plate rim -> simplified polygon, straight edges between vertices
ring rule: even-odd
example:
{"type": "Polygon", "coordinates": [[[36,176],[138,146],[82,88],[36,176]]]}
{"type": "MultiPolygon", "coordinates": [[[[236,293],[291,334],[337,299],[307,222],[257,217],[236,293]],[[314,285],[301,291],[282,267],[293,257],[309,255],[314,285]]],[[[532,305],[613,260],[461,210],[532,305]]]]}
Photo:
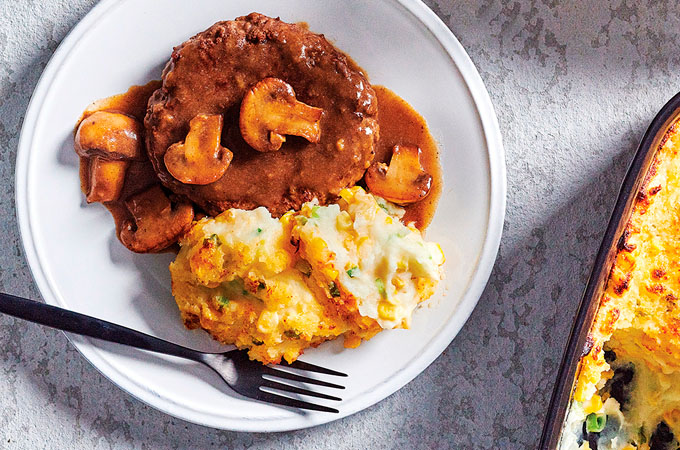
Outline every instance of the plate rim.
{"type": "MultiPolygon", "coordinates": [[[[490,277],[499,248],[505,216],[507,187],[505,154],[498,122],[489,94],[474,64],[454,34],[434,12],[420,0],[385,0],[398,4],[420,22],[442,47],[460,73],[477,111],[486,147],[489,167],[489,205],[486,234],[475,269],[469,279],[467,289],[459,300],[457,310],[462,320],[457,324],[452,322],[444,326],[440,333],[432,338],[429,347],[386,382],[378,384],[372,394],[351,403],[355,407],[342,409],[340,414],[330,415],[315,414],[301,420],[255,419],[216,417],[180,406],[171,399],[162,397],[150,387],[141,388],[132,380],[123,375],[102,356],[98,347],[91,339],[64,333],[76,349],[98,372],[128,394],[146,404],[171,416],[197,424],[225,430],[256,432],[287,431],[306,428],[337,420],[368,408],[396,392],[425,370],[448,346],[462,329],[479,301],[490,277]]],[[[102,0],[89,11],[64,38],[46,65],[36,85],[27,108],[18,142],[15,170],[15,204],[21,240],[28,266],[38,290],[46,303],[60,305],[42,268],[41,260],[33,242],[28,199],[28,162],[38,118],[49,89],[64,60],[78,43],[78,38],[86,34],[113,7],[124,4],[115,0],[102,0]]]]}

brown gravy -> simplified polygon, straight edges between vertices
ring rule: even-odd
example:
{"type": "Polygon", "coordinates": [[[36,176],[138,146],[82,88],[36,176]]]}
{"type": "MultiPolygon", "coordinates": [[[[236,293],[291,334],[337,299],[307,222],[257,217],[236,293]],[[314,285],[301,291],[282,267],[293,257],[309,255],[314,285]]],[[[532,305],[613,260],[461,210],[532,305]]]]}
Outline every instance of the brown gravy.
{"type": "MultiPolygon", "coordinates": [[[[405,207],[404,223],[415,222],[417,229],[424,230],[432,220],[442,190],[442,171],[439,160],[439,150],[429,131],[425,120],[406,101],[384,86],[373,86],[378,98],[379,109],[378,118],[380,130],[380,137],[376,152],[375,161],[389,163],[394,145],[399,144],[417,145],[421,150],[421,162],[425,170],[433,176],[432,188],[428,196],[419,202],[405,207]]],[[[93,102],[83,113],[76,126],[85,118],[96,111],[107,111],[123,113],[143,121],[149,96],[160,86],[160,81],[154,80],[142,86],[131,86],[127,92],[93,102]]],[[[149,161],[131,162],[121,196],[124,199],[159,182],[149,161]]],[[[123,200],[105,203],[113,217],[118,235],[123,222],[131,217],[123,200]]],[[[89,162],[87,158],[80,158],[80,174],[81,188],[86,194],[88,186],[89,162]]]]}
{"type": "MultiPolygon", "coordinates": [[[[121,113],[131,116],[143,123],[149,98],[160,85],[160,81],[154,80],[142,86],[131,86],[127,92],[98,100],[90,104],[82,114],[75,127],[74,134],[83,119],[98,111],[105,111],[121,113]]],[[[124,202],[126,198],[151,186],[159,183],[150,161],[131,161],[125,179],[124,185],[121,194],[121,200],[103,203],[113,216],[118,236],[123,222],[132,218],[124,202]]],[[[80,157],[80,168],[79,173],[82,192],[86,194],[89,188],[89,158],[80,157]]]]}
{"type": "Polygon", "coordinates": [[[76,128],[84,118],[98,111],[104,111],[119,112],[134,117],[139,121],[143,122],[146,112],[148,100],[155,90],[159,88],[162,83],[158,80],[153,80],[143,85],[134,85],[130,87],[127,92],[115,95],[95,101],[86,108],[76,125],[76,128]]]}
{"type": "Polygon", "coordinates": [[[405,145],[409,144],[418,146],[421,150],[421,163],[426,171],[433,177],[431,191],[425,199],[406,207],[406,211],[403,222],[415,222],[417,228],[423,230],[430,224],[435,212],[442,188],[442,171],[439,159],[439,150],[434,140],[430,134],[425,119],[405,101],[391,90],[383,86],[373,86],[378,98],[379,111],[378,118],[380,133],[376,154],[375,161],[389,163],[394,145],[399,144],[405,145]]]}

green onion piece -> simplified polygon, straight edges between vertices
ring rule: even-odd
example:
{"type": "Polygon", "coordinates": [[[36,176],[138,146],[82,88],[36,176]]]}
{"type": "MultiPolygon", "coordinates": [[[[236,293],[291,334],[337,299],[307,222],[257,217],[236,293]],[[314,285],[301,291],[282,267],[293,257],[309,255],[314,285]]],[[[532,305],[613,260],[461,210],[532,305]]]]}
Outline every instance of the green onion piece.
{"type": "Polygon", "coordinates": [[[380,278],[376,278],[375,280],[375,284],[380,294],[383,299],[387,298],[387,293],[386,293],[384,281],[380,278]]]}
{"type": "Polygon", "coordinates": [[[312,270],[311,266],[306,260],[302,259],[299,259],[295,265],[295,268],[302,273],[307,277],[311,275],[312,270]]]}
{"type": "Polygon", "coordinates": [[[237,277],[227,283],[227,287],[232,290],[242,290],[243,288],[243,281],[242,279],[237,277]]]}
{"type": "Polygon", "coordinates": [[[596,433],[600,432],[605,428],[607,416],[605,414],[591,413],[586,418],[586,430],[592,433],[596,433]]]}
{"type": "Polygon", "coordinates": [[[289,338],[294,339],[299,339],[301,334],[294,330],[286,330],[285,332],[284,330],[284,335],[289,338]]]}
{"type": "Polygon", "coordinates": [[[330,282],[328,286],[329,286],[329,290],[332,297],[340,297],[340,292],[338,288],[334,282],[330,282]]]}
{"type": "Polygon", "coordinates": [[[638,442],[641,444],[645,444],[647,441],[646,435],[645,435],[643,426],[640,426],[638,433],[638,442]]]}
{"type": "Polygon", "coordinates": [[[218,235],[216,234],[212,234],[210,237],[205,239],[204,242],[206,242],[215,245],[219,245],[222,243],[221,242],[218,235]]]}
{"type": "Polygon", "coordinates": [[[313,206],[312,208],[311,217],[314,218],[319,218],[318,211],[320,207],[321,206],[313,206]]]}
{"type": "Polygon", "coordinates": [[[220,309],[221,309],[229,304],[230,300],[226,297],[221,295],[216,296],[216,298],[218,304],[220,309]]]}
{"type": "Polygon", "coordinates": [[[387,213],[389,214],[389,211],[386,205],[382,203],[378,203],[378,206],[382,209],[387,213]]]}
{"type": "Polygon", "coordinates": [[[257,230],[257,232],[258,234],[262,232],[262,229],[258,227],[257,230]]]}
{"type": "Polygon", "coordinates": [[[353,267],[346,271],[347,275],[351,278],[355,278],[353,277],[358,274],[359,270],[360,269],[356,266],[353,267]]]}

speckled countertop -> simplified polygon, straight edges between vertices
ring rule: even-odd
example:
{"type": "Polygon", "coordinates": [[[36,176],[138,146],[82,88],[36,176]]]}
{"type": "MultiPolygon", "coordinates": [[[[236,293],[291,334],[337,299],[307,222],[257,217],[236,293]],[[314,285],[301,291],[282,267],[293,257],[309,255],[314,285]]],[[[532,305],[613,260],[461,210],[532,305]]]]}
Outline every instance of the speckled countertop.
{"type": "MultiPolygon", "coordinates": [[[[429,4],[450,27],[477,66],[495,105],[508,157],[508,205],[502,245],[490,282],[470,320],[448,349],[422,374],[390,398],[354,416],[313,429],[277,434],[248,434],[213,430],[176,420],[138,402],[106,380],[73,349],[61,333],[0,315],[0,448],[127,449],[240,448],[403,448],[525,449],[535,448],[570,324],[624,174],[638,141],[655,113],[680,87],[680,19],[677,2],[599,1],[578,2],[485,0],[428,0],[429,4]]],[[[0,217],[0,291],[39,298],[22,251],[14,208],[14,161],[23,116],[42,69],[66,33],[91,9],[95,0],[0,0],[0,217]]]]}

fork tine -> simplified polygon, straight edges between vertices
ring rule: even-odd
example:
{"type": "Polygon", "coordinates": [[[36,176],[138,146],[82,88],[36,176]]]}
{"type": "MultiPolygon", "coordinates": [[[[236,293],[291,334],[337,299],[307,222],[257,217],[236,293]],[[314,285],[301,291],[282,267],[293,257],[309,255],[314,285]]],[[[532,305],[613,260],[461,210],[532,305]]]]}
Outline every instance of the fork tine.
{"type": "Polygon", "coordinates": [[[304,383],[313,384],[326,387],[338,389],[345,389],[345,387],[340,385],[306,377],[298,375],[288,372],[282,370],[278,370],[270,367],[265,367],[264,374],[274,377],[282,378],[290,380],[304,383]]]}
{"type": "Polygon", "coordinates": [[[341,398],[325,394],[304,389],[283,383],[280,383],[272,380],[264,379],[260,386],[284,391],[298,394],[311,396],[327,400],[342,401],[341,398]]]}
{"type": "Polygon", "coordinates": [[[340,413],[337,409],[315,404],[300,400],[298,400],[280,395],[264,391],[258,391],[257,395],[257,399],[268,403],[272,403],[295,408],[312,410],[333,413],[340,413]]]}
{"type": "Polygon", "coordinates": [[[334,376],[347,377],[348,375],[344,373],[333,370],[323,367],[297,360],[292,363],[289,363],[284,360],[283,359],[279,365],[290,367],[296,369],[319,373],[334,376]]]}

